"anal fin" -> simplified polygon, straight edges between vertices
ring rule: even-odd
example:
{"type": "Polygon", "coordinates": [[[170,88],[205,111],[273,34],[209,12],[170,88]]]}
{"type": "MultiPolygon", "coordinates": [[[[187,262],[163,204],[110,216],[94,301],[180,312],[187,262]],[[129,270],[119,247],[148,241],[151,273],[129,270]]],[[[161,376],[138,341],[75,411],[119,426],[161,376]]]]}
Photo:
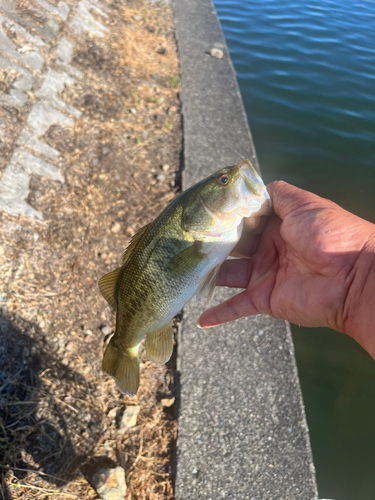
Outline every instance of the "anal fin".
{"type": "Polygon", "coordinates": [[[172,322],[155,332],[149,333],[146,336],[146,355],[149,360],[159,364],[163,364],[167,362],[170,358],[172,354],[173,350],[173,335],[172,322]]]}

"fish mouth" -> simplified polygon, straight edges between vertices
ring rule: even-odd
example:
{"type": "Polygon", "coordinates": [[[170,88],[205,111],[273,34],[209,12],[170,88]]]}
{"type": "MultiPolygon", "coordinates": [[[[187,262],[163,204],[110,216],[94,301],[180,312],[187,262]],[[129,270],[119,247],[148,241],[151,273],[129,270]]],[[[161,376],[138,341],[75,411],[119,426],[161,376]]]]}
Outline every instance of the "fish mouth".
{"type": "Polygon", "coordinates": [[[239,165],[239,169],[242,180],[240,189],[241,191],[241,195],[245,202],[245,206],[241,214],[244,217],[268,215],[272,212],[272,202],[270,197],[261,177],[251,164],[250,161],[245,159],[239,165]]]}
{"type": "Polygon", "coordinates": [[[265,188],[263,181],[258,173],[252,165],[249,160],[244,159],[246,160],[242,160],[238,167],[242,178],[249,192],[257,196],[261,196],[265,188]]]}

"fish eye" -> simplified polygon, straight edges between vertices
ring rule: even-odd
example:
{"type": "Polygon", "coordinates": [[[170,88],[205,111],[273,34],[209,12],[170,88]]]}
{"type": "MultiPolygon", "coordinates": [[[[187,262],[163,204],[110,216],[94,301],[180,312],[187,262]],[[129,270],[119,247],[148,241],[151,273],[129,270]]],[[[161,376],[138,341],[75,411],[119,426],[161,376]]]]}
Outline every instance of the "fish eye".
{"type": "Polygon", "coordinates": [[[226,174],[221,174],[217,179],[218,184],[220,185],[224,185],[228,184],[229,180],[229,176],[226,174]]]}

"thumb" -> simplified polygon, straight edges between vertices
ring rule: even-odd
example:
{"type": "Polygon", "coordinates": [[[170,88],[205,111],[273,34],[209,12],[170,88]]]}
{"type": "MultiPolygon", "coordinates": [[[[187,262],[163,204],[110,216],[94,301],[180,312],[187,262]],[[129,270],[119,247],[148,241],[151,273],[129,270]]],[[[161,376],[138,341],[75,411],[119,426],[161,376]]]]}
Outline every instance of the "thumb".
{"type": "Polygon", "coordinates": [[[322,205],[327,206],[327,200],[324,199],[312,193],[296,187],[283,181],[275,181],[266,186],[272,200],[274,210],[280,219],[284,220],[286,216],[297,210],[310,205],[315,208],[317,208],[322,205]]]}

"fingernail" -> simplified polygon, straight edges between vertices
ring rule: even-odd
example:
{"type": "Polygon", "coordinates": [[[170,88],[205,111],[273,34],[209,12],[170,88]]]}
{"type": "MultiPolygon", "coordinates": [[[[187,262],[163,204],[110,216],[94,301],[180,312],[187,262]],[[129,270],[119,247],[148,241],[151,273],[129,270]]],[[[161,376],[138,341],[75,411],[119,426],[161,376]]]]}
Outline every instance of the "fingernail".
{"type": "Polygon", "coordinates": [[[199,318],[196,323],[196,326],[200,329],[205,329],[200,325],[199,320],[199,318]]]}

